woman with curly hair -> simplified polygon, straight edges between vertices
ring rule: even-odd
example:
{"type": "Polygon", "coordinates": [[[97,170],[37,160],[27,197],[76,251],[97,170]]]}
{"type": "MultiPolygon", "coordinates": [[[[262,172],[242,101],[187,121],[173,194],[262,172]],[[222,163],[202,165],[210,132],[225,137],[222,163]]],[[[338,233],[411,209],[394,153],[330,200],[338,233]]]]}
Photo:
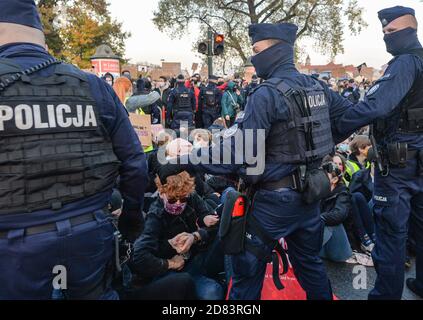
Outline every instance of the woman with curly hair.
{"type": "Polygon", "coordinates": [[[214,240],[217,225],[220,219],[195,191],[195,180],[178,165],[166,165],[161,168],[156,181],[159,197],[151,206],[146,221],[144,232],[134,245],[134,256],[131,265],[131,271],[144,281],[151,281],[160,279],[176,272],[188,273],[194,281],[198,298],[205,300],[218,300],[224,298],[224,290],[221,284],[214,279],[224,270],[223,263],[223,255],[214,240]]]}

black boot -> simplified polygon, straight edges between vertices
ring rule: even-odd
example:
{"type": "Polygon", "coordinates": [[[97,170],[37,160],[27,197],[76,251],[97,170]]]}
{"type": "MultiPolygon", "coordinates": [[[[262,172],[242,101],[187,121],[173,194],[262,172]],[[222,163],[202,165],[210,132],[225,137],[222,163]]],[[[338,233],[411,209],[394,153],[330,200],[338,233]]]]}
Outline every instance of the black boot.
{"type": "Polygon", "coordinates": [[[423,298],[423,291],[420,291],[420,289],[416,287],[415,283],[416,279],[412,278],[408,278],[406,281],[406,284],[407,286],[413,293],[421,298],[423,298]]]}

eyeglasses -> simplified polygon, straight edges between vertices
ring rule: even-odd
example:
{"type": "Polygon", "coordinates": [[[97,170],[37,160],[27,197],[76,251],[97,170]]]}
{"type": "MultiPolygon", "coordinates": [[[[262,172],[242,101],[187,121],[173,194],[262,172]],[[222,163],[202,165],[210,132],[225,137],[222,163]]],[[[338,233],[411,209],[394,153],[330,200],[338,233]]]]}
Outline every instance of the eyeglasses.
{"type": "Polygon", "coordinates": [[[180,203],[186,203],[188,201],[188,197],[182,197],[180,198],[169,198],[168,201],[169,204],[175,204],[179,199],[180,203]]]}

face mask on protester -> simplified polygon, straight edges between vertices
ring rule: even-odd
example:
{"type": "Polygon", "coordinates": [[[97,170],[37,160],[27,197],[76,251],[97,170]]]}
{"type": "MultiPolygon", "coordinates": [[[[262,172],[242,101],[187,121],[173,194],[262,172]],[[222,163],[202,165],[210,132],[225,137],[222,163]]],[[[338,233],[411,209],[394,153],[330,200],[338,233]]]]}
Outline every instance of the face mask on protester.
{"type": "Polygon", "coordinates": [[[113,81],[111,80],[106,80],[106,84],[107,83],[111,86],[113,86],[113,81]]]}
{"type": "Polygon", "coordinates": [[[187,203],[178,203],[178,202],[171,204],[173,203],[169,203],[169,201],[165,195],[162,199],[163,199],[164,204],[164,208],[166,212],[172,215],[177,216],[181,215],[184,211],[187,205],[187,203]]]}
{"type": "Polygon", "coordinates": [[[338,149],[340,152],[347,153],[349,152],[349,145],[347,144],[340,144],[339,146],[338,144],[338,149]]]}
{"type": "Polygon", "coordinates": [[[255,67],[257,76],[262,79],[267,80],[278,67],[284,64],[293,64],[294,58],[294,48],[290,45],[286,43],[282,42],[271,47],[257,54],[251,58],[252,63],[255,67]]]}
{"type": "Polygon", "coordinates": [[[412,49],[421,48],[421,45],[418,39],[417,30],[410,27],[390,34],[386,34],[384,37],[385,45],[386,43],[387,52],[395,56],[408,53],[412,49]]]}

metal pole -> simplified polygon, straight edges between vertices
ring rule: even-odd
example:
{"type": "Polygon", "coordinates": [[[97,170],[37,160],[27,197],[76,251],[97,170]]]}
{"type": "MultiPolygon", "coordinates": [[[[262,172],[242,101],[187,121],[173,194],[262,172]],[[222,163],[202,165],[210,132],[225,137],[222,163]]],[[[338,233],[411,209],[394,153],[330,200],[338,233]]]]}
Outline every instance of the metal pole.
{"type": "Polygon", "coordinates": [[[211,29],[209,27],[208,34],[208,54],[207,58],[208,66],[208,70],[209,78],[212,74],[213,76],[213,33],[211,29]]]}

